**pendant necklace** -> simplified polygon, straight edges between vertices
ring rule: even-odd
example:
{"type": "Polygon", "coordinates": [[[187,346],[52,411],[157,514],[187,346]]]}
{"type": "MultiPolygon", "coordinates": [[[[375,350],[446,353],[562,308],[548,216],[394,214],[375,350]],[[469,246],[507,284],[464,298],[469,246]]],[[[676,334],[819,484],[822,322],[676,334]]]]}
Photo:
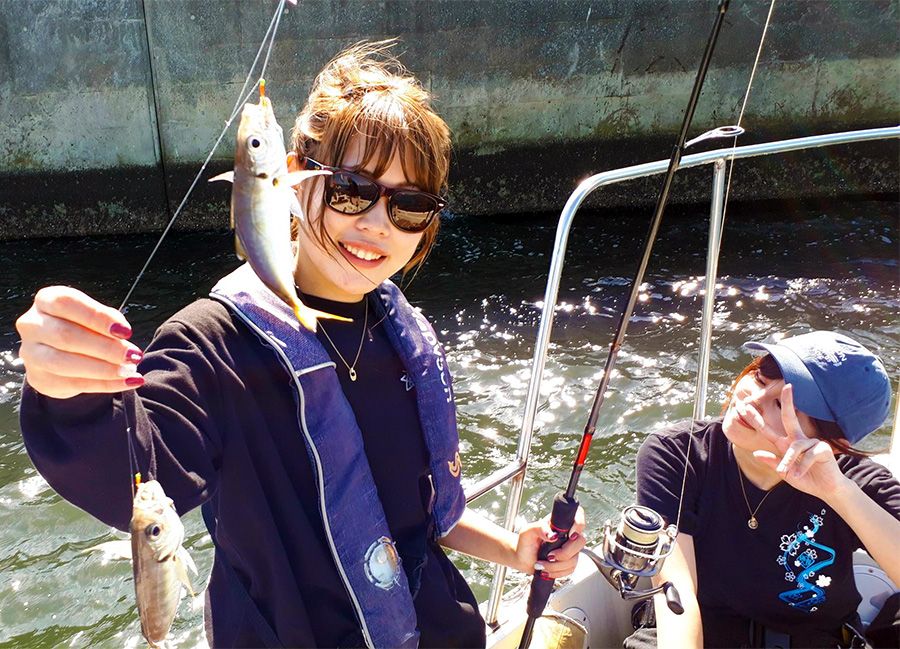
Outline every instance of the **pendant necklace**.
{"type": "Polygon", "coordinates": [[[334,343],[328,334],[321,322],[319,322],[319,326],[328,341],[348,371],[350,380],[354,383],[357,379],[357,373],[355,369],[360,357],[362,347],[364,343],[367,329],[368,313],[368,300],[366,297],[365,302],[365,309],[364,322],[357,352],[352,365],[347,362],[334,343]]]}
{"type": "Polygon", "coordinates": [[[750,516],[747,522],[748,529],[756,530],[759,524],[756,515],[762,505],[771,493],[779,486],[780,482],[767,491],[755,509],[751,509],[744,485],[743,474],[735,457],[735,462],[739,476],[740,485],[745,503],[750,516]]]}

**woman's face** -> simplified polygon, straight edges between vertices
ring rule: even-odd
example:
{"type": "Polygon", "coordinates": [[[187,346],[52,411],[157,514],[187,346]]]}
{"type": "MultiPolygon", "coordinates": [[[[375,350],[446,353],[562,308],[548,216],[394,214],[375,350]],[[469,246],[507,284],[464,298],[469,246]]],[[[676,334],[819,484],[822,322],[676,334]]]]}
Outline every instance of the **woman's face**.
{"type": "MultiPolygon", "coordinates": [[[[382,196],[374,207],[359,215],[344,215],[329,208],[323,204],[324,182],[311,182],[299,186],[298,198],[304,208],[309,204],[311,213],[307,215],[307,222],[301,226],[295,280],[303,293],[337,301],[356,302],[366,293],[397,272],[411,259],[424,234],[400,231],[388,219],[388,198],[382,196]],[[324,227],[331,239],[337,243],[337,249],[323,250],[316,234],[320,219],[324,219],[324,227]],[[313,191],[312,199],[308,204],[304,192],[313,191]]],[[[413,179],[406,179],[399,156],[395,155],[385,172],[375,180],[385,186],[418,189],[413,179]]],[[[355,169],[362,159],[363,151],[361,135],[351,140],[340,167],[355,169]]],[[[358,171],[371,176],[377,154],[370,163],[358,171]]],[[[289,155],[289,166],[292,171],[298,168],[296,158],[289,155]]]]}
{"type": "MultiPolygon", "coordinates": [[[[737,383],[723,421],[723,430],[726,436],[734,445],[747,451],[764,450],[775,452],[774,446],[752,426],[750,422],[738,413],[736,406],[740,404],[745,408],[755,408],[769,428],[783,436],[787,436],[781,417],[781,392],[785,384],[784,380],[767,378],[757,369],[749,372],[737,383]]],[[[805,413],[795,410],[803,433],[808,437],[816,437],[816,428],[812,421],[805,413]]]]}

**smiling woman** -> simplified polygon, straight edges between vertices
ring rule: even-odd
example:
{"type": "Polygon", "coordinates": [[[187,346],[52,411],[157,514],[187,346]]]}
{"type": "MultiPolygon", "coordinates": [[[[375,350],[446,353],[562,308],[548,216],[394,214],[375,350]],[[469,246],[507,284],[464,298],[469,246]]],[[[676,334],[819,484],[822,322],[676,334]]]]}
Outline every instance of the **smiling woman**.
{"type": "Polygon", "coordinates": [[[733,384],[723,419],[676,426],[647,438],[638,455],[638,502],[659,511],[670,523],[681,517],[681,530],[674,553],[660,573],[659,579],[676,583],[686,610],[679,618],[660,605],[625,645],[630,647],[675,646],[675,637],[690,647],[864,646],[857,610],[860,600],[853,577],[853,551],[864,547],[895,583],[900,583],[900,485],[890,472],[850,446],[880,427],[890,413],[891,387],[882,361],[856,341],[835,332],[817,331],[769,343],[746,342],[745,348],[766,354],[744,369],[733,384]],[[788,644],[772,644],[776,637],[789,637],[788,644]]]}
{"type": "MultiPolygon", "coordinates": [[[[292,134],[292,147],[296,164],[314,159],[335,170],[355,171],[366,170],[371,178],[382,178],[391,169],[389,187],[411,189],[441,196],[446,190],[449,169],[450,133],[446,124],[430,107],[430,97],[417,81],[394,59],[383,57],[376,59],[372,55],[385,49],[362,45],[348,50],[338,57],[318,75],[305,107],[298,116],[292,134]]],[[[324,193],[324,198],[333,210],[346,214],[359,214],[372,205],[359,209],[346,205],[347,199],[355,199],[364,191],[358,179],[337,174],[324,193]],[[334,192],[335,182],[346,179],[344,192],[334,192]]],[[[428,205],[413,210],[428,214],[421,243],[415,255],[405,261],[403,267],[406,272],[421,263],[429,252],[437,234],[439,222],[434,216],[443,206],[428,205]]],[[[311,220],[311,229],[323,247],[336,242],[327,231],[326,222],[311,220]]],[[[396,201],[391,200],[390,218],[399,228],[396,201]]],[[[315,190],[307,195],[307,207],[311,208],[317,203],[315,190]]]]}
{"type": "Polygon", "coordinates": [[[537,569],[554,578],[572,573],[584,542],[582,514],[569,540],[545,563],[536,565],[538,546],[554,536],[546,523],[527,524],[516,535],[467,510],[461,483],[460,449],[449,369],[433,328],[388,278],[423,261],[435,238],[449,161],[449,132],[419,83],[386,54],[387,44],[361,44],[339,55],[320,73],[295,128],[289,169],[328,165],[334,172],[299,187],[307,218],[292,227],[296,256],[293,278],[306,304],[349,320],[319,325],[316,333],[298,325],[294,312],[246,264],[218,281],[208,298],[192,303],[161,325],[146,351],[129,342],[131,327],[122,314],[69,287],[41,288],[32,306],[17,322],[26,374],[21,411],[22,434],[33,463],[59,494],[108,524],[127,530],[132,507],[122,474],[97,468],[127,463],[130,453],[145,478],[158,480],[181,514],[201,505],[216,549],[205,614],[207,637],[212,646],[443,647],[484,645],[485,627],[472,592],[441,546],[529,572],[537,569]],[[125,442],[128,427],[134,431],[134,449],[125,442]]]}
{"type": "MultiPolygon", "coordinates": [[[[298,194],[309,193],[304,202],[309,205],[307,221],[297,227],[298,257],[296,283],[304,293],[345,302],[355,302],[382,282],[410,264],[417,250],[423,248],[424,231],[430,227],[436,231],[438,220],[432,220],[435,210],[433,205],[421,212],[422,228],[417,231],[400,230],[396,225],[394,193],[385,200],[383,189],[369,204],[354,212],[354,197],[360,194],[359,187],[366,181],[375,184],[361,174],[346,175],[340,173],[342,169],[361,169],[379,178],[379,187],[403,188],[410,194],[416,191],[414,181],[418,174],[408,177],[398,151],[388,159],[388,165],[378,174],[376,161],[371,158],[365,165],[365,136],[357,135],[348,144],[348,151],[342,156],[341,167],[326,181],[299,187],[298,194]]],[[[289,166],[291,170],[300,169],[296,156],[291,155],[289,166]]],[[[423,260],[428,251],[426,247],[418,257],[423,260]]]]}

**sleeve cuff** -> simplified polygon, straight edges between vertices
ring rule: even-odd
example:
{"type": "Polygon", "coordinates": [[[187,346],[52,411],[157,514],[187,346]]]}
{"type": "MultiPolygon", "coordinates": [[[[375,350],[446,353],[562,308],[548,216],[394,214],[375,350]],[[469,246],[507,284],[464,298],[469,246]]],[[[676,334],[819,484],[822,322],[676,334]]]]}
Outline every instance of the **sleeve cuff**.
{"type": "Polygon", "coordinates": [[[96,417],[99,412],[110,407],[114,395],[108,394],[83,394],[65,399],[55,398],[40,394],[25,381],[23,382],[22,401],[32,401],[41,411],[54,420],[67,424],[76,424],[96,417]]]}

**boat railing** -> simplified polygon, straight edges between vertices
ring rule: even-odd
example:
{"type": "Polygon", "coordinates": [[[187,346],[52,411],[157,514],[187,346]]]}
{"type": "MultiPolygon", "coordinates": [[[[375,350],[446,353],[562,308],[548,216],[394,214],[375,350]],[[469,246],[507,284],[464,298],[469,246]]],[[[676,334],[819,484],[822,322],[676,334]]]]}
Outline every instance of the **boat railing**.
{"type": "MultiPolygon", "coordinates": [[[[512,531],[519,512],[545,363],[569,233],[575,214],[587,196],[601,187],[661,173],[667,169],[669,160],[661,160],[599,173],[582,181],[569,197],[559,219],[544,300],[516,456],[512,462],[466,489],[467,502],[472,501],[507,481],[511,481],[504,526],[512,531]]],[[[701,323],[701,336],[693,416],[699,419],[705,415],[706,394],[717,268],[725,204],[725,180],[728,161],[822,147],[900,137],[900,126],[894,126],[805,137],[731,148],[724,148],[682,157],[679,170],[713,164],[713,178],[704,298],[701,323]]],[[[485,611],[485,620],[489,626],[495,627],[507,569],[498,565],[495,570],[488,602],[485,611]]],[[[898,433],[895,421],[894,439],[898,433]]]]}

